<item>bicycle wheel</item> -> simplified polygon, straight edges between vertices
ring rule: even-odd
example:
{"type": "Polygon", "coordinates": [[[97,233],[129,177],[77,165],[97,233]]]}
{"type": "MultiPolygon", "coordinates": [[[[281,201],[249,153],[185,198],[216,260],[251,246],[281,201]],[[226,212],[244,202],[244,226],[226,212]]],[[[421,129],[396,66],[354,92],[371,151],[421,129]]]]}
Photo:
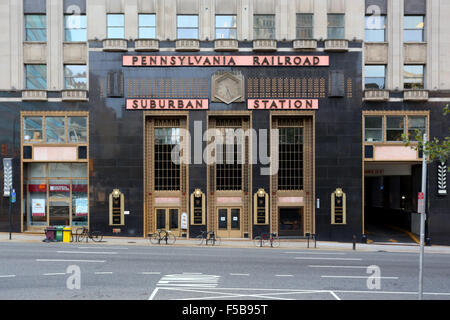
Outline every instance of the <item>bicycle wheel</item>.
{"type": "Polygon", "coordinates": [[[160,244],[160,240],[159,233],[156,233],[152,234],[150,238],[150,242],[153,244],[160,244]]]}
{"type": "Polygon", "coordinates": [[[101,232],[99,231],[95,231],[91,233],[90,238],[95,242],[101,242],[103,238],[103,236],[101,232]]]}
{"type": "Polygon", "coordinates": [[[204,239],[203,235],[198,235],[196,238],[198,245],[202,245],[204,241],[204,239]]]}
{"type": "Polygon", "coordinates": [[[86,238],[87,241],[87,232],[83,229],[81,229],[77,235],[77,241],[80,242],[81,242],[86,238]]]}
{"type": "Polygon", "coordinates": [[[256,236],[253,241],[253,242],[256,247],[260,247],[262,246],[261,237],[262,236],[256,236]]]}
{"type": "Polygon", "coordinates": [[[278,237],[273,237],[272,242],[272,247],[278,247],[280,246],[280,242],[278,237]]]}
{"type": "Polygon", "coordinates": [[[215,238],[213,238],[212,246],[213,245],[219,246],[221,243],[221,238],[217,236],[216,235],[215,238]]]}
{"type": "Polygon", "coordinates": [[[176,240],[176,237],[172,234],[167,234],[167,244],[174,244],[176,240]]]}

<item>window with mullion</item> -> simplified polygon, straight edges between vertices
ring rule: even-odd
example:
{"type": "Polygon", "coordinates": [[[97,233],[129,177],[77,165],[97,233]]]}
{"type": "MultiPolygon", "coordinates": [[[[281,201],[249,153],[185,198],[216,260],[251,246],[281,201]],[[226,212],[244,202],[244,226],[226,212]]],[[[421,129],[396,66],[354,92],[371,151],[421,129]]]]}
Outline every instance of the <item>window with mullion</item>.
{"type": "Polygon", "coordinates": [[[385,89],[385,80],[386,66],[384,65],[366,65],[364,69],[365,73],[365,89],[385,89]]]}
{"type": "Polygon", "coordinates": [[[328,14],[328,39],[345,39],[345,15],[343,14],[328,14]]]}
{"type": "Polygon", "coordinates": [[[275,39],[275,15],[254,15],[254,39],[275,39]]]}
{"type": "Polygon", "coordinates": [[[65,65],[64,67],[64,71],[65,89],[86,90],[87,88],[87,84],[86,65],[65,65]]]}
{"type": "Polygon", "coordinates": [[[154,14],[139,14],[139,38],[142,39],[152,39],[156,38],[156,15],[154,14]]]}
{"type": "Polygon", "coordinates": [[[235,128],[218,128],[221,132],[223,144],[216,144],[216,190],[242,190],[242,149],[243,147],[239,131],[235,128]]]}
{"type": "Polygon", "coordinates": [[[390,142],[395,141],[402,141],[402,137],[401,137],[405,130],[405,116],[386,116],[386,141],[390,142]]]}
{"type": "Polygon", "coordinates": [[[416,130],[418,131],[418,135],[422,137],[425,132],[426,134],[427,124],[427,117],[425,116],[408,116],[407,120],[408,124],[408,136],[411,141],[416,141],[416,130]]]}
{"type": "Polygon", "coordinates": [[[47,40],[47,36],[46,15],[41,14],[37,15],[33,14],[34,15],[25,15],[25,41],[46,42],[47,40]]]}
{"type": "Polygon", "coordinates": [[[47,72],[46,65],[37,65],[32,64],[28,65],[25,65],[26,81],[26,89],[35,90],[45,90],[47,87],[46,79],[47,75],[47,72]]]}
{"type": "Polygon", "coordinates": [[[365,134],[365,141],[368,142],[382,142],[383,140],[383,117],[381,116],[365,116],[364,120],[365,134]]]}
{"type": "Polygon", "coordinates": [[[313,14],[297,14],[296,21],[296,38],[299,39],[313,39],[313,14]]]}
{"type": "Polygon", "coordinates": [[[404,65],[404,89],[413,89],[411,90],[420,89],[424,89],[424,66],[422,65],[404,65]]]}
{"type": "Polygon", "coordinates": [[[168,127],[166,128],[155,128],[154,133],[154,180],[155,190],[166,191],[175,191],[180,190],[180,164],[172,159],[172,150],[180,145],[180,128],[168,127]]]}
{"type": "Polygon", "coordinates": [[[180,39],[198,39],[199,33],[198,15],[177,15],[177,38],[180,39]]]}
{"type": "Polygon", "coordinates": [[[281,127],[279,130],[279,145],[278,150],[279,154],[278,189],[281,190],[303,190],[303,127],[281,127]]]}
{"type": "Polygon", "coordinates": [[[236,15],[216,15],[216,39],[236,39],[237,37],[237,30],[236,15]]]}
{"type": "Polygon", "coordinates": [[[107,14],[107,38],[110,39],[123,39],[124,37],[124,14],[107,14]]]}
{"type": "Polygon", "coordinates": [[[424,22],[425,24],[424,16],[404,16],[404,42],[423,42],[424,40],[424,22]]]}
{"type": "Polygon", "coordinates": [[[371,15],[365,17],[365,42],[386,42],[386,16],[382,15],[371,15]]]}
{"type": "Polygon", "coordinates": [[[64,15],[64,30],[65,34],[64,38],[66,42],[86,42],[87,38],[86,26],[86,15],[64,15]]]}

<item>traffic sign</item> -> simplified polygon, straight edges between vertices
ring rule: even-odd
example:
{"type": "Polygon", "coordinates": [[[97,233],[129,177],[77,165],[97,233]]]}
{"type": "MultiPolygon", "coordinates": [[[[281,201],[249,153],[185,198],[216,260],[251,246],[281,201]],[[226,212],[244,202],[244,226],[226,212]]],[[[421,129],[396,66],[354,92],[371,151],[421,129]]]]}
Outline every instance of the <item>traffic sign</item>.
{"type": "Polygon", "coordinates": [[[4,197],[10,197],[10,191],[12,188],[12,179],[13,175],[12,166],[12,158],[5,158],[3,159],[4,173],[4,197]]]}
{"type": "Polygon", "coordinates": [[[418,212],[422,214],[426,213],[425,212],[425,203],[424,194],[423,192],[419,192],[418,195],[418,212]]]}

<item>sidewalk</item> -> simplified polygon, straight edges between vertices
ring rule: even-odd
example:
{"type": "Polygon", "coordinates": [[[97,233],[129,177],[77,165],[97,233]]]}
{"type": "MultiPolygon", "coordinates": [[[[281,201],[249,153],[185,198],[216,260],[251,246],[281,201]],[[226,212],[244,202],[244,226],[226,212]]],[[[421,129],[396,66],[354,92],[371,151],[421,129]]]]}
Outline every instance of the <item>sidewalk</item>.
{"type": "MultiPolygon", "coordinates": [[[[334,250],[353,251],[353,244],[349,243],[322,241],[317,241],[317,248],[314,248],[314,241],[310,240],[308,249],[307,247],[307,240],[281,240],[278,249],[295,249],[318,250],[334,250]]],[[[383,251],[384,252],[404,252],[419,253],[419,245],[409,243],[377,244],[379,243],[366,244],[356,243],[356,251],[373,252],[383,251]]],[[[98,243],[91,240],[87,243],[72,243],[80,245],[123,245],[156,246],[151,244],[147,238],[137,237],[113,237],[105,236],[102,242],[98,243]]],[[[0,242],[5,243],[11,242],[18,243],[41,243],[45,238],[45,234],[13,233],[10,241],[8,232],[0,232],[0,242]]],[[[246,239],[223,239],[220,247],[249,248],[255,248],[253,241],[246,239]]],[[[425,247],[425,252],[429,253],[450,254],[450,246],[436,246],[425,247]]],[[[177,238],[176,243],[171,246],[192,246],[199,247],[195,239],[191,239],[177,238]]]]}

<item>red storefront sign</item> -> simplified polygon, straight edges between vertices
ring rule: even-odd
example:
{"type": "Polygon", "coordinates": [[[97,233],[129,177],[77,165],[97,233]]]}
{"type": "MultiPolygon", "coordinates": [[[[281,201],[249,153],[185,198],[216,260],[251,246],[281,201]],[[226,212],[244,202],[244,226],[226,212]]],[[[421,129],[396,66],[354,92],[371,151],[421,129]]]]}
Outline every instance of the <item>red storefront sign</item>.
{"type": "Polygon", "coordinates": [[[220,56],[198,55],[187,56],[185,55],[134,55],[136,56],[125,55],[123,58],[123,66],[150,67],[163,67],[196,66],[203,66],[207,67],[216,66],[265,66],[304,67],[329,66],[329,56],[310,55],[306,56],[297,55],[275,56],[256,56],[252,55],[244,56],[220,56]]]}
{"type": "MultiPolygon", "coordinates": [[[[56,185],[52,184],[50,185],[49,186],[49,191],[52,192],[70,192],[70,185],[56,185]]],[[[28,191],[31,192],[40,192],[45,193],[47,190],[46,184],[29,184],[28,187],[28,191]]],[[[72,187],[72,192],[82,192],[87,193],[88,189],[86,184],[73,184],[72,187]]]]}
{"type": "Polygon", "coordinates": [[[309,110],[307,109],[313,110],[319,108],[317,99],[248,99],[248,109],[256,110],[259,109],[267,109],[278,110],[276,109],[285,110],[309,110]]]}

